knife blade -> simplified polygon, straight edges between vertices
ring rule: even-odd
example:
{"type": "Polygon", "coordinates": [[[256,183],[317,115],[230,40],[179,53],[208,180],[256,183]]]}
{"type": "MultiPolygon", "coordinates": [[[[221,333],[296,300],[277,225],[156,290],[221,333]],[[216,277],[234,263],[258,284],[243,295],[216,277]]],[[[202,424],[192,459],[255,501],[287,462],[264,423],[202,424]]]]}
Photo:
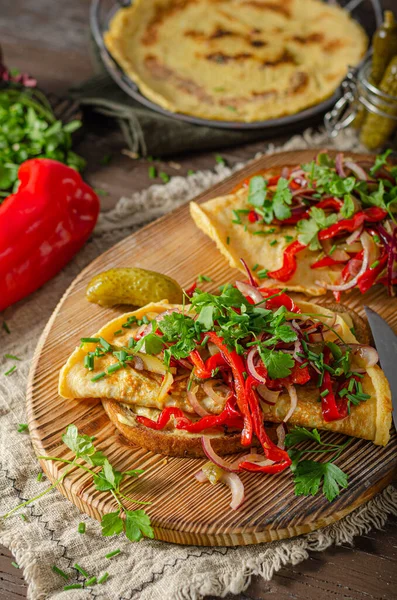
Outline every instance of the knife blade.
{"type": "Polygon", "coordinates": [[[394,424],[397,430],[397,335],[383,318],[370,308],[366,306],[364,308],[366,313],[377,351],[379,356],[380,364],[388,380],[391,389],[393,410],[393,418],[394,424]]]}

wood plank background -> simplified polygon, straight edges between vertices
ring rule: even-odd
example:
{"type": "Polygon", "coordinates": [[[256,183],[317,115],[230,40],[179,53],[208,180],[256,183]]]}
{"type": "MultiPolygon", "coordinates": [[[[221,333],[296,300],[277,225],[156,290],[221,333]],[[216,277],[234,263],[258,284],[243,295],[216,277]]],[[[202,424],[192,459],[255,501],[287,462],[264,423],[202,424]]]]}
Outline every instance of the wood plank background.
{"type": "MultiPolygon", "coordinates": [[[[321,598],[336,600],[393,600],[397,598],[397,519],[391,517],[383,530],[369,533],[356,539],[354,548],[344,545],[319,553],[313,553],[309,559],[299,565],[282,568],[269,583],[257,578],[243,595],[229,596],[228,600],[261,600],[266,597],[278,600],[317,600],[321,598]]],[[[62,94],[70,87],[90,75],[92,71],[88,51],[88,18],[89,0],[70,0],[64,3],[54,0],[0,0],[0,40],[7,62],[11,67],[27,70],[37,77],[44,89],[62,94]]],[[[148,163],[144,161],[132,161],[120,152],[125,146],[117,130],[107,120],[91,118],[87,124],[89,132],[76,150],[88,159],[87,179],[95,187],[106,191],[107,195],[101,197],[103,209],[111,208],[120,196],[146,187],[152,183],[148,176],[148,163]],[[101,158],[108,153],[114,154],[111,166],[101,166],[101,158]]],[[[17,600],[26,597],[26,587],[20,572],[11,565],[12,555],[4,548],[0,548],[0,600],[17,600]]],[[[189,169],[212,168],[215,164],[213,152],[174,158],[182,166],[178,172],[161,162],[159,168],[171,174],[184,174],[189,169]]],[[[260,142],[235,149],[221,151],[222,155],[230,164],[253,157],[257,151],[263,150],[264,144],[260,142]]],[[[397,0],[382,0],[383,8],[395,8],[397,0]]]]}

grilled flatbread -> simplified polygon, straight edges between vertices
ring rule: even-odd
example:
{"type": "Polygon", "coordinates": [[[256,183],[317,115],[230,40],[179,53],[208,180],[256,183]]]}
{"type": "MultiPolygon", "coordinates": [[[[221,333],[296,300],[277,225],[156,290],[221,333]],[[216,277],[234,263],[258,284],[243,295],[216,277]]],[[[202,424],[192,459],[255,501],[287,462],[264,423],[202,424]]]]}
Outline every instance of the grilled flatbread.
{"type": "Polygon", "coordinates": [[[318,103],[332,94],[345,76],[348,66],[358,64],[368,46],[364,30],[339,6],[325,4],[319,0],[136,0],[131,7],[120,9],[115,15],[105,36],[105,44],[112,55],[147,98],[168,110],[213,120],[252,122],[293,114],[318,103]]]}

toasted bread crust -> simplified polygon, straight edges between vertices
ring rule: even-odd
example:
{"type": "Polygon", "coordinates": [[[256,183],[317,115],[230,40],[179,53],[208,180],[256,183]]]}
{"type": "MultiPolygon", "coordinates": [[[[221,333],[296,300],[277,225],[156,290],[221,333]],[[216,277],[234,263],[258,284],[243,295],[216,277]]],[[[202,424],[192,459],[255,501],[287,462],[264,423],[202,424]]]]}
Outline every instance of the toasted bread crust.
{"type": "MultiPolygon", "coordinates": [[[[125,424],[119,420],[119,416],[123,417],[127,416],[127,410],[122,404],[108,399],[102,399],[102,404],[109,418],[116,427],[122,434],[124,438],[133,444],[144,448],[153,452],[170,456],[189,457],[196,458],[205,456],[202,447],[201,440],[201,436],[197,436],[181,435],[171,430],[158,431],[153,429],[148,428],[136,422],[132,425],[125,424]]],[[[237,453],[245,449],[240,444],[241,433],[227,434],[212,438],[212,446],[217,454],[223,455],[237,453]]],[[[129,419],[131,419],[131,412],[128,412],[129,419]]]]}
{"type": "MultiPolygon", "coordinates": [[[[102,399],[102,404],[109,418],[127,441],[153,452],[170,456],[189,457],[196,458],[205,456],[201,443],[201,436],[187,434],[183,435],[172,430],[157,431],[146,427],[136,422],[132,425],[123,423],[118,416],[131,418],[131,412],[118,402],[107,399],[102,399]]],[[[355,312],[342,305],[330,302],[322,302],[325,308],[341,313],[348,312],[354,324],[357,339],[363,344],[370,344],[369,328],[364,320],[355,312]]],[[[244,450],[240,443],[241,433],[235,433],[212,437],[212,446],[217,454],[224,455],[237,453],[244,450]]]]}

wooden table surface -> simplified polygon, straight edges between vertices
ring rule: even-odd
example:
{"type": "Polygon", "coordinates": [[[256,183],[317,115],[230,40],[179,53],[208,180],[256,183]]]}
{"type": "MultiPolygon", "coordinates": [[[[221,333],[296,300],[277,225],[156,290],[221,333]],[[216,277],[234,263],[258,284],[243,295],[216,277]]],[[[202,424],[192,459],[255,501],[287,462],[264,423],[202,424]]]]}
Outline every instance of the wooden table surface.
{"type": "MultiPolygon", "coordinates": [[[[312,553],[309,559],[296,566],[283,567],[269,583],[255,577],[249,589],[238,597],[231,595],[229,599],[252,599],[258,600],[272,595],[277,600],[317,600],[321,598],[336,600],[397,600],[397,518],[390,518],[384,529],[356,538],[354,548],[344,545],[319,553],[312,553]]],[[[0,41],[8,66],[28,71],[38,79],[42,89],[60,94],[92,73],[88,51],[88,20],[89,0],[69,0],[63,4],[55,0],[0,0],[0,41]]],[[[116,127],[103,118],[90,118],[86,124],[87,133],[76,150],[89,161],[85,176],[90,184],[106,192],[101,198],[103,210],[111,208],[119,197],[144,188],[153,183],[148,176],[148,162],[144,160],[132,160],[121,152],[126,147],[116,127]],[[110,152],[113,157],[109,166],[101,166],[101,159],[110,152]]],[[[26,597],[26,586],[20,572],[11,565],[12,556],[7,549],[0,547],[0,600],[16,600],[26,597]]],[[[212,168],[215,164],[214,153],[202,153],[173,159],[182,166],[178,171],[169,166],[167,162],[159,163],[159,169],[171,174],[185,174],[188,169],[212,168]]],[[[226,149],[220,152],[230,165],[253,157],[257,151],[263,150],[265,144],[261,142],[234,149],[226,149]]],[[[396,0],[383,1],[384,7],[392,7],[396,0]]]]}

